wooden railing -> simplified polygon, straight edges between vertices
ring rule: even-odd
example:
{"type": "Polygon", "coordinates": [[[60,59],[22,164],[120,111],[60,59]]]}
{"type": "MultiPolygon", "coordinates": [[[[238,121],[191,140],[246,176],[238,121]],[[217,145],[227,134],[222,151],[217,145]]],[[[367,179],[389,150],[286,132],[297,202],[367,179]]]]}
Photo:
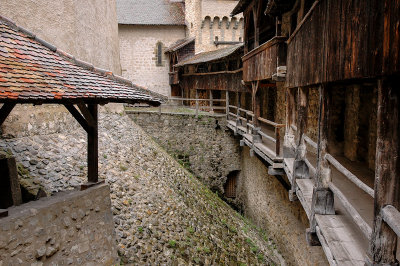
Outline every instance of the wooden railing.
{"type": "Polygon", "coordinates": [[[399,238],[400,236],[400,213],[394,206],[390,205],[386,205],[381,211],[383,220],[387,223],[392,230],[396,233],[399,238]]]}
{"type": "Polygon", "coordinates": [[[258,121],[267,125],[274,127],[275,134],[275,138],[272,137],[266,134],[261,130],[260,130],[259,134],[264,137],[275,143],[275,149],[276,157],[279,157],[281,154],[280,149],[281,151],[280,138],[280,129],[286,126],[284,125],[286,124],[279,124],[269,120],[265,119],[261,117],[258,117],[258,121]]]}
{"type": "Polygon", "coordinates": [[[275,143],[275,152],[277,158],[281,155],[280,149],[281,150],[280,130],[286,125],[282,124],[279,124],[269,120],[259,117],[258,116],[258,121],[274,128],[274,136],[271,136],[265,131],[261,128],[256,128],[253,121],[254,115],[253,111],[248,110],[232,105],[228,105],[227,111],[227,115],[228,121],[232,116],[236,121],[236,127],[241,126],[246,128],[246,133],[249,134],[253,133],[254,134],[258,134],[262,137],[274,143],[275,143]],[[235,113],[231,112],[235,109],[235,113]]]}
{"type": "MultiPolygon", "coordinates": [[[[181,106],[186,108],[195,110],[195,116],[198,117],[200,111],[207,111],[212,112],[215,110],[226,110],[226,100],[224,99],[215,99],[209,98],[211,99],[191,98],[190,98],[168,97],[168,101],[171,102],[178,102],[181,106]],[[215,103],[221,103],[221,102],[225,103],[221,106],[216,106],[215,103]],[[196,102],[195,103],[194,107],[191,103],[192,102],[196,102]],[[200,103],[204,103],[201,106],[200,103]],[[187,103],[187,105],[184,104],[187,103]]],[[[159,114],[160,112],[161,114],[163,105],[159,105],[159,114]]]]}
{"type": "MultiPolygon", "coordinates": [[[[372,229],[367,222],[363,219],[359,213],[349,201],[339,188],[331,181],[328,185],[330,190],[333,192],[336,197],[342,204],[342,205],[349,214],[354,223],[359,227],[361,231],[367,239],[370,239],[372,233],[372,229]]],[[[373,198],[374,198],[374,190],[367,185],[363,182],[346,168],[337,160],[330,154],[328,152],[325,156],[325,160],[342,174],[350,181],[367,194],[373,198]]],[[[310,162],[306,157],[304,160],[306,164],[309,168],[310,176],[314,178],[318,170],[310,162]]],[[[303,134],[304,141],[316,150],[318,149],[318,144],[311,139],[307,135],[303,134]]],[[[297,127],[291,124],[291,128],[295,131],[297,131],[297,127]]],[[[400,226],[400,224],[397,225],[400,226]]]]}

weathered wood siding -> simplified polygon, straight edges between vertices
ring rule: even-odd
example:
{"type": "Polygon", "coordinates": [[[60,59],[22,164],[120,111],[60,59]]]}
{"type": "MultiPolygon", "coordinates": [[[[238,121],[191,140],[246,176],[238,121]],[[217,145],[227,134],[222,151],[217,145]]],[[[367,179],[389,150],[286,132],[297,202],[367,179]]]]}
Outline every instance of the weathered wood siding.
{"type": "Polygon", "coordinates": [[[286,57],[286,50],[285,37],[275,37],[266,43],[256,48],[247,54],[242,58],[243,64],[243,80],[247,82],[250,81],[260,80],[271,79],[273,74],[277,73],[278,60],[277,62],[278,57],[286,57]]]}
{"type": "Polygon", "coordinates": [[[238,71],[237,73],[228,73],[212,74],[208,74],[198,75],[200,74],[188,75],[182,76],[181,81],[181,86],[187,90],[194,90],[198,89],[205,90],[217,90],[240,91],[246,91],[246,88],[241,84],[242,76],[242,72],[238,71]]]}
{"type": "Polygon", "coordinates": [[[325,82],[330,82],[349,79],[372,77],[393,74],[400,71],[399,60],[399,51],[400,43],[399,34],[400,0],[320,0],[310,16],[301,27],[288,41],[287,75],[286,82],[288,87],[294,87],[303,86],[325,82]]]}

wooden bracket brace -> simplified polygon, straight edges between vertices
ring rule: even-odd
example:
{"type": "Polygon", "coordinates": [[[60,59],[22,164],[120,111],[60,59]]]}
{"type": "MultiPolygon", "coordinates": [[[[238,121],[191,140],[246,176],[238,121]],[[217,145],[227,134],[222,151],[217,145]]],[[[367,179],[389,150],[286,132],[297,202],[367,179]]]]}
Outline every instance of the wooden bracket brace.
{"type": "Polygon", "coordinates": [[[86,120],[76,108],[71,104],[64,104],[64,105],[66,108],[73,116],[83,128],[86,132],[89,132],[90,128],[89,124],[86,120]]]}
{"type": "Polygon", "coordinates": [[[15,106],[17,104],[13,103],[5,103],[0,110],[0,126],[1,126],[8,116],[12,110],[15,106]]]}
{"type": "Polygon", "coordinates": [[[78,106],[78,107],[81,112],[87,123],[90,127],[94,127],[96,124],[96,123],[95,119],[94,119],[86,105],[84,103],[80,103],[76,105],[78,106]]]}

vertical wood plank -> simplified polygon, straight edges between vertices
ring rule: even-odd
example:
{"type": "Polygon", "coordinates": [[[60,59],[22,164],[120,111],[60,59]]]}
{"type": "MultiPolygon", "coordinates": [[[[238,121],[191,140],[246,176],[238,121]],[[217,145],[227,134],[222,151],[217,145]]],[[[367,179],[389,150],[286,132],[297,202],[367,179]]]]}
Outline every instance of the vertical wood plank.
{"type": "Polygon", "coordinates": [[[92,182],[94,183],[98,182],[98,105],[96,104],[88,104],[88,108],[95,122],[95,126],[89,127],[88,134],[88,149],[87,153],[88,171],[88,182],[92,182]]]}
{"type": "Polygon", "coordinates": [[[396,261],[397,235],[382,219],[381,211],[383,207],[389,204],[393,206],[398,210],[400,209],[400,161],[399,157],[400,149],[400,123],[399,102],[400,96],[399,79],[393,82],[383,79],[378,82],[378,110],[377,115],[378,119],[376,157],[375,182],[374,191],[375,189],[374,208],[374,227],[370,243],[370,254],[373,264],[395,265],[396,261]]]}

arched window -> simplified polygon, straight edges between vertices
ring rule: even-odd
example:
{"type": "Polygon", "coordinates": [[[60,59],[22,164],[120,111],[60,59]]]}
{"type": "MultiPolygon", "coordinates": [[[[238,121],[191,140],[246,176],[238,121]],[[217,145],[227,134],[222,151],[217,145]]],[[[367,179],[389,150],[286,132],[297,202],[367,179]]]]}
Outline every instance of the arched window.
{"type": "Polygon", "coordinates": [[[163,43],[159,42],[157,44],[156,51],[157,49],[156,54],[157,52],[156,65],[158,66],[162,66],[162,44],[163,43]]]}

